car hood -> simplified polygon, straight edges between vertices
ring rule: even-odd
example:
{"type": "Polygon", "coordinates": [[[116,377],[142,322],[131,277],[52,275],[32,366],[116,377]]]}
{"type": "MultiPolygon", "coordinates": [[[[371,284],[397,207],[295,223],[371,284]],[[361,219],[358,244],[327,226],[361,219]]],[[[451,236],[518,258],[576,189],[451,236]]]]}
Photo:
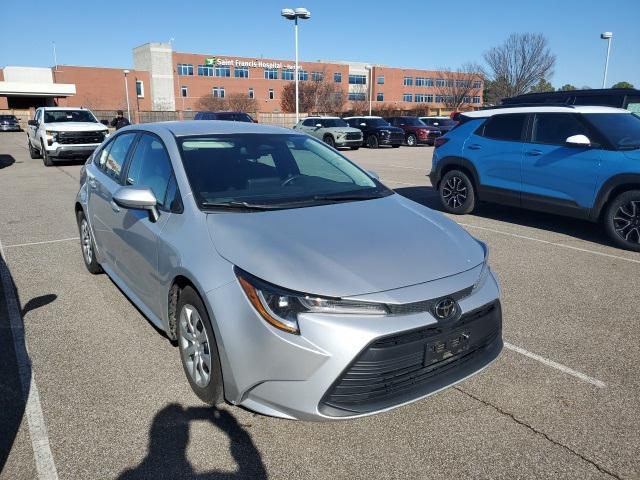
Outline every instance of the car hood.
{"type": "Polygon", "coordinates": [[[214,246],[221,256],[242,269],[269,282],[293,290],[325,296],[344,297],[379,292],[435,280],[457,274],[479,265],[484,259],[483,248],[464,229],[443,215],[395,194],[379,199],[275,211],[242,213],[213,213],[207,215],[207,223],[214,246]]]}
{"type": "Polygon", "coordinates": [[[45,124],[46,130],[59,131],[100,131],[107,130],[107,127],[100,123],[90,122],[54,122],[45,124]]]}
{"type": "Polygon", "coordinates": [[[356,133],[360,134],[363,133],[359,129],[351,127],[330,127],[323,129],[324,131],[337,134],[340,133],[356,133]]]}

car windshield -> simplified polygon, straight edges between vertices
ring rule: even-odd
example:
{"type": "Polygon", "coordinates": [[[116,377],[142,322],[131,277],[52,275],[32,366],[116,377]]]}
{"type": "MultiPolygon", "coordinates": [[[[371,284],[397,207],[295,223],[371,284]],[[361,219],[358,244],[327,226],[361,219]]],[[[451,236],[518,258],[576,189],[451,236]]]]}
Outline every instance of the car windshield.
{"type": "Polygon", "coordinates": [[[385,120],[381,118],[370,118],[365,120],[368,126],[379,127],[390,126],[390,124],[385,120]]]}
{"type": "Polygon", "coordinates": [[[65,122],[91,122],[96,123],[97,121],[91,112],[84,110],[46,110],[44,116],[44,123],[65,122]]]}
{"type": "Polygon", "coordinates": [[[424,122],[422,122],[419,118],[415,117],[405,117],[401,119],[401,123],[403,123],[410,126],[425,126],[424,122]]]}
{"type": "Polygon", "coordinates": [[[17,120],[15,116],[13,115],[0,115],[0,120],[17,120]]]}
{"type": "Polygon", "coordinates": [[[238,207],[286,208],[338,201],[360,200],[389,195],[393,193],[345,158],[322,143],[305,135],[285,134],[232,134],[226,135],[198,136],[179,138],[178,142],[185,170],[193,192],[201,208],[238,207]]]}
{"type": "Polygon", "coordinates": [[[325,128],[340,127],[348,127],[348,125],[344,120],[340,119],[324,119],[320,122],[323,124],[325,128]]]}
{"type": "Polygon", "coordinates": [[[635,149],[640,148],[640,117],[630,113],[594,113],[592,114],[584,114],[588,121],[598,129],[616,149],[635,149]]]}
{"type": "Polygon", "coordinates": [[[457,123],[456,122],[448,118],[443,119],[437,118],[435,119],[429,119],[429,121],[432,125],[436,123],[440,126],[453,126],[457,123]]]}

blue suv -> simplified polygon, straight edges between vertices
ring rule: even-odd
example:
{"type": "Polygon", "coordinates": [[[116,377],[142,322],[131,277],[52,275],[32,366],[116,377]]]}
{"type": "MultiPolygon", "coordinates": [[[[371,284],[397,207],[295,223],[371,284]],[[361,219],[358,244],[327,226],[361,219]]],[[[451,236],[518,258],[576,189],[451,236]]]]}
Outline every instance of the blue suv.
{"type": "Polygon", "coordinates": [[[607,107],[585,106],[541,106],[534,107],[498,108],[465,113],[459,117],[460,123],[450,132],[436,141],[430,175],[431,183],[438,191],[444,210],[456,214],[471,213],[479,200],[494,202],[600,222],[612,240],[622,248],[640,252],[640,118],[629,111],[607,107]]]}

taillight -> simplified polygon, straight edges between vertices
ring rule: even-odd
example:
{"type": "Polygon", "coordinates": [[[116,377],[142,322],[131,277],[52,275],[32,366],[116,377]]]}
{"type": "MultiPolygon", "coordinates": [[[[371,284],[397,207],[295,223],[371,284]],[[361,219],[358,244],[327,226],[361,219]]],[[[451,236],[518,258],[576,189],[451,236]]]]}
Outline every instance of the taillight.
{"type": "Polygon", "coordinates": [[[449,141],[449,138],[441,136],[442,137],[439,137],[435,138],[434,143],[434,147],[436,147],[436,148],[443,145],[449,141]]]}

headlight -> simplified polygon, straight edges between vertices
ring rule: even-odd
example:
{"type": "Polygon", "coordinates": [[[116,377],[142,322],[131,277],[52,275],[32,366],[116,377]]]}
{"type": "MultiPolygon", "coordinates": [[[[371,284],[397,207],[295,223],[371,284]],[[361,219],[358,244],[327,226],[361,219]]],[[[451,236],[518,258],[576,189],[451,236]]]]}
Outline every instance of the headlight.
{"type": "Polygon", "coordinates": [[[484,250],[484,259],[479,277],[474,284],[472,290],[472,294],[476,291],[481,289],[484,285],[488,277],[490,272],[489,261],[489,250],[487,245],[483,242],[476,240],[484,250]]]}
{"type": "Polygon", "coordinates": [[[380,131],[381,135],[385,136],[390,134],[390,131],[388,130],[382,130],[380,131]]]}
{"type": "Polygon", "coordinates": [[[45,135],[54,139],[57,137],[58,132],[55,131],[45,130],[45,135]]]}
{"type": "Polygon", "coordinates": [[[361,302],[336,298],[320,297],[288,290],[272,285],[236,268],[235,272],[241,286],[249,301],[263,319],[276,328],[294,334],[299,334],[298,315],[304,313],[308,313],[367,315],[384,315],[389,312],[384,304],[361,302]]]}

